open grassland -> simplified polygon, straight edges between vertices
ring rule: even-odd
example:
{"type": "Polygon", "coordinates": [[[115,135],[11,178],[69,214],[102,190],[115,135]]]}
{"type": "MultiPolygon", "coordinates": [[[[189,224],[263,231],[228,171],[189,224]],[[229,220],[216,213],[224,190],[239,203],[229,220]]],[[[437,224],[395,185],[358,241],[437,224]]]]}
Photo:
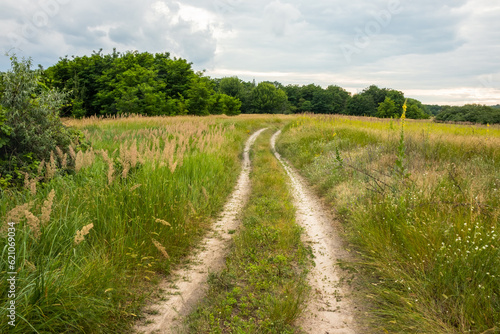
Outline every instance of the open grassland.
{"type": "Polygon", "coordinates": [[[406,121],[330,116],[304,116],[286,126],[278,143],[278,150],[297,167],[340,214],[348,237],[360,255],[361,262],[347,265],[360,277],[356,281],[362,285],[360,298],[370,300],[367,313],[374,332],[411,333],[497,333],[500,329],[500,183],[500,127],[437,124],[425,121],[406,121]]]}
{"type": "MultiPolygon", "coordinates": [[[[7,246],[8,222],[15,222],[16,284],[16,327],[11,328],[6,321],[0,321],[0,332],[30,333],[123,333],[130,327],[151,291],[150,286],[186,255],[208,228],[232,189],[240,169],[240,156],[244,142],[248,135],[265,122],[282,122],[278,117],[254,116],[231,118],[221,116],[204,118],[188,117],[169,118],[165,117],[148,118],[138,117],[107,119],[66,120],[67,124],[83,131],[88,144],[73,148],[70,155],[54,152],[51,159],[41,171],[38,179],[26,179],[26,189],[22,191],[4,191],[0,199],[0,214],[2,218],[0,271],[3,277],[11,270],[8,266],[7,246]],[[65,171],[56,170],[55,165],[61,166],[65,171]],[[41,178],[46,182],[36,187],[41,178]]],[[[9,283],[3,278],[0,283],[1,304],[6,306],[9,283]]],[[[1,307],[0,317],[7,320],[7,308],[1,307]]]]}
{"type": "Polygon", "coordinates": [[[308,291],[305,274],[310,251],[301,243],[301,229],[295,222],[295,209],[292,204],[292,197],[288,190],[287,177],[279,163],[271,153],[269,143],[271,131],[267,129],[256,142],[251,176],[252,192],[242,218],[243,228],[235,233],[234,246],[226,261],[226,267],[222,272],[212,274],[209,279],[210,286],[207,298],[190,317],[187,326],[189,333],[297,333],[300,331],[293,324],[305,307],[304,303],[308,291]]]}

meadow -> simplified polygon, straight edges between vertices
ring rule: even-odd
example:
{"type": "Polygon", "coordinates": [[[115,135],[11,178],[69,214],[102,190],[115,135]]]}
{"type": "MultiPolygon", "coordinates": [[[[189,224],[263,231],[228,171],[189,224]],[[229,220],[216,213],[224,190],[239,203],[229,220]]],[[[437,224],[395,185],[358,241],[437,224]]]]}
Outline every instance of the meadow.
{"type": "Polygon", "coordinates": [[[421,121],[307,115],[287,125],[278,143],[278,150],[302,172],[331,206],[336,209],[345,229],[345,235],[359,259],[354,263],[343,263],[346,269],[351,270],[354,284],[360,289],[358,297],[367,310],[365,322],[377,333],[496,333],[500,330],[500,198],[500,127],[443,124],[421,121]]]}
{"type": "MultiPolygon", "coordinates": [[[[130,331],[146,302],[157,293],[154,287],[196,246],[221,210],[239,175],[242,146],[251,133],[263,127],[284,128],[276,149],[295,166],[340,218],[354,261],[340,263],[350,274],[356,304],[363,309],[362,325],[376,333],[497,333],[500,327],[500,149],[500,126],[436,124],[429,121],[392,120],[358,117],[301,115],[293,116],[243,115],[235,117],[143,117],[64,119],[65,124],[83,131],[85,139],[67,154],[55,151],[35,180],[26,176],[24,189],[3,191],[0,198],[0,214],[2,218],[0,271],[3,277],[8,271],[8,222],[15,222],[16,284],[16,325],[13,329],[5,320],[0,321],[0,332],[27,333],[122,333],[130,331]]],[[[252,195],[242,215],[242,231],[235,231],[234,246],[223,272],[211,276],[209,295],[186,323],[191,332],[301,332],[292,324],[303,308],[308,250],[300,241],[301,230],[294,224],[294,213],[284,175],[269,149],[269,133],[258,141],[253,156],[252,195]]],[[[0,280],[1,304],[8,303],[9,281],[0,280]]],[[[7,319],[8,309],[0,309],[0,318],[7,319]]]]}
{"type": "MultiPolygon", "coordinates": [[[[240,170],[240,155],[244,141],[261,123],[273,120],[267,117],[247,117],[237,121],[224,116],[203,118],[195,117],[161,117],[149,118],[135,116],[126,118],[65,120],[65,124],[82,130],[85,136],[84,145],[72,148],[69,155],[55,151],[36,179],[26,178],[24,191],[3,191],[0,201],[0,214],[4,223],[2,228],[0,269],[3,277],[8,271],[8,222],[15,222],[16,288],[16,326],[12,327],[2,320],[0,332],[36,333],[117,333],[131,327],[152,290],[151,286],[169,272],[171,267],[184,257],[202,236],[222,207],[235,182],[240,170]]],[[[7,303],[8,281],[1,280],[2,304],[7,303]]],[[[1,308],[0,315],[1,319],[7,319],[7,308],[1,308]]]]}

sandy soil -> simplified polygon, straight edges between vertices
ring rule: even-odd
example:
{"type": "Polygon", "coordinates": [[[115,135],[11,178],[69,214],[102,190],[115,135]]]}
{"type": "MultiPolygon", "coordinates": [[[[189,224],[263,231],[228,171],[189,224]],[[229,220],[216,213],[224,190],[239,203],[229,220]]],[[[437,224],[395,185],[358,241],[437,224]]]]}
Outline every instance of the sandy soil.
{"type": "Polygon", "coordinates": [[[277,131],[271,139],[271,147],[276,157],[282,164],[290,178],[294,202],[297,210],[296,217],[296,222],[305,228],[304,241],[310,243],[315,260],[315,265],[311,270],[308,280],[313,292],[309,298],[307,308],[297,324],[308,333],[321,334],[349,334],[356,333],[353,316],[354,312],[352,303],[348,299],[349,290],[340,283],[341,270],[336,264],[338,259],[348,258],[348,254],[342,247],[342,243],[335,229],[334,219],[323,206],[321,202],[307,187],[304,181],[275,150],[275,141],[282,131],[277,131]]]}
{"type": "Polygon", "coordinates": [[[243,157],[243,168],[238,180],[236,187],[225,206],[223,212],[210,233],[204,240],[200,251],[192,255],[187,261],[190,265],[174,271],[169,279],[161,283],[159,288],[164,292],[165,300],[153,305],[149,306],[146,312],[148,316],[135,326],[135,330],[140,333],[179,333],[182,329],[182,320],[193,308],[200,299],[205,295],[207,287],[207,280],[209,273],[221,270],[224,264],[224,260],[231,237],[229,231],[237,229],[239,224],[238,215],[247,201],[250,190],[250,182],[249,175],[251,167],[249,153],[251,147],[255,140],[265,129],[261,129],[253,134],[246,142],[243,157]]]}

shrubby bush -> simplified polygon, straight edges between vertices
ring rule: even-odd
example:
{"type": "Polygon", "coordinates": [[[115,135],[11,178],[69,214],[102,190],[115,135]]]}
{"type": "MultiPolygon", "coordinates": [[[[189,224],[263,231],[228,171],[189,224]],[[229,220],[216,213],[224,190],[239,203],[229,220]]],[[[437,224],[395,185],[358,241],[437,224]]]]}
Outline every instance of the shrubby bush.
{"type": "Polygon", "coordinates": [[[13,55],[11,61],[11,69],[2,75],[2,93],[0,99],[0,184],[3,188],[21,181],[24,177],[24,173],[35,174],[41,161],[49,161],[51,153],[58,149],[63,152],[67,152],[73,138],[76,134],[64,126],[59,117],[59,111],[64,104],[66,94],[49,88],[41,81],[42,73],[41,69],[31,70],[32,63],[30,59],[20,61],[13,55]]]}

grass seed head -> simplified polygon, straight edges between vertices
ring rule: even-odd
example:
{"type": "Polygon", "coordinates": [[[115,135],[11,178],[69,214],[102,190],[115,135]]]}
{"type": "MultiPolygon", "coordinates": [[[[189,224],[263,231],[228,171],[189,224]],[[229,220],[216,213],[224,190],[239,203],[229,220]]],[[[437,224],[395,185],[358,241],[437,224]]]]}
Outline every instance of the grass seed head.
{"type": "Polygon", "coordinates": [[[55,196],[55,192],[53,188],[44,202],[42,209],[41,222],[42,225],[46,225],[50,220],[51,211],[52,211],[53,200],[55,196]]]}
{"type": "Polygon", "coordinates": [[[165,258],[170,259],[170,258],[165,248],[161,243],[154,239],[152,239],[152,241],[155,246],[162,254],[165,258]]]}
{"type": "Polygon", "coordinates": [[[39,218],[33,215],[29,210],[25,210],[24,213],[26,220],[27,224],[32,232],[35,239],[39,238],[41,233],[40,230],[40,222],[39,218]]]}
{"type": "Polygon", "coordinates": [[[74,240],[75,245],[77,245],[81,243],[85,238],[86,235],[89,234],[90,230],[94,227],[93,223],[92,223],[85,226],[80,230],[76,233],[74,240]]]}

